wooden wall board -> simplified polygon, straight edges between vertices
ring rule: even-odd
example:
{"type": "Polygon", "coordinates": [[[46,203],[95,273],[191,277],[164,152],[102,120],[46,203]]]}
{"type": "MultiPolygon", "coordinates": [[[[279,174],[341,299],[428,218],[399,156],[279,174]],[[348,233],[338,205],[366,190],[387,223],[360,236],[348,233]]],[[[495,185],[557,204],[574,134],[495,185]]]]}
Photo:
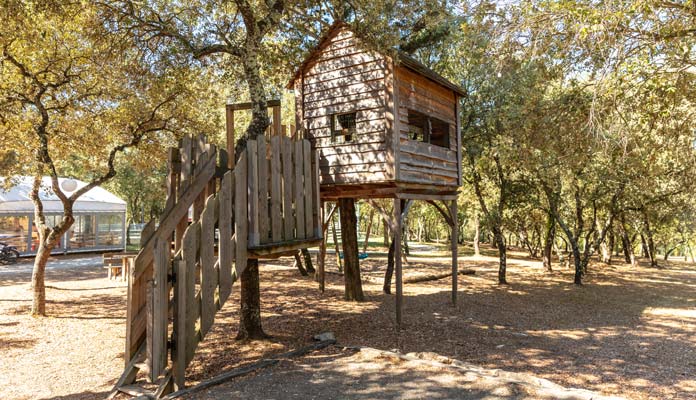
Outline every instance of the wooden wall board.
{"type": "Polygon", "coordinates": [[[234,250],[232,240],[232,214],[233,200],[232,193],[233,189],[232,171],[227,171],[223,177],[220,190],[219,196],[219,256],[220,264],[219,269],[220,295],[220,303],[224,304],[231,293],[232,283],[232,262],[234,250]]]}
{"type": "Polygon", "coordinates": [[[302,144],[299,140],[293,143],[293,172],[294,188],[293,192],[294,204],[294,213],[296,234],[295,238],[300,238],[304,239],[306,234],[305,227],[305,211],[304,198],[305,194],[303,184],[302,175],[304,170],[303,163],[304,157],[302,144]]]}
{"type": "Polygon", "coordinates": [[[280,143],[281,139],[278,137],[273,137],[271,140],[271,191],[271,238],[273,242],[279,242],[282,238],[282,224],[281,211],[283,195],[281,189],[282,178],[281,159],[280,160],[281,152],[280,143]]]}
{"type": "Polygon", "coordinates": [[[206,335],[213,323],[215,314],[217,310],[215,304],[215,290],[218,285],[218,277],[214,267],[216,260],[214,251],[215,240],[216,208],[218,204],[217,199],[211,195],[206,201],[206,205],[201,217],[200,248],[201,284],[201,299],[202,303],[201,312],[201,334],[206,335]]]}

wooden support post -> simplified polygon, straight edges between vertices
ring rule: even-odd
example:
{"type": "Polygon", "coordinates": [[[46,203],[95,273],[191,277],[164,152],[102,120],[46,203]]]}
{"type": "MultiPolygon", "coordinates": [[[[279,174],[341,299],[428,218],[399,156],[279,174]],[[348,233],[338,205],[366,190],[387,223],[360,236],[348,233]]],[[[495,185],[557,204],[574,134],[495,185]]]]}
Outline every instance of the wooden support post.
{"type": "Polygon", "coordinates": [[[450,205],[451,229],[451,240],[452,262],[452,303],[456,308],[457,302],[458,278],[458,249],[457,244],[458,234],[457,211],[457,200],[452,200],[450,205]]]}
{"type": "MultiPolygon", "coordinates": [[[[325,290],[325,266],[326,244],[326,235],[322,235],[322,240],[320,244],[319,252],[318,256],[319,258],[318,262],[317,279],[319,283],[319,287],[322,294],[325,290]]],[[[321,201],[321,210],[320,212],[322,222],[325,217],[325,203],[321,201]]]]}
{"type": "Polygon", "coordinates": [[[394,253],[396,280],[396,319],[398,327],[401,328],[402,318],[403,292],[402,258],[401,260],[401,233],[402,229],[401,208],[401,199],[394,199],[393,214],[394,253]]]}
{"type": "Polygon", "coordinates": [[[273,135],[276,136],[280,135],[281,129],[281,110],[280,106],[275,106],[272,108],[273,120],[273,135]]]}
{"type": "Polygon", "coordinates": [[[234,146],[235,148],[234,127],[234,108],[227,104],[226,111],[226,147],[228,155],[228,168],[232,169],[234,167],[235,153],[234,146]]]}

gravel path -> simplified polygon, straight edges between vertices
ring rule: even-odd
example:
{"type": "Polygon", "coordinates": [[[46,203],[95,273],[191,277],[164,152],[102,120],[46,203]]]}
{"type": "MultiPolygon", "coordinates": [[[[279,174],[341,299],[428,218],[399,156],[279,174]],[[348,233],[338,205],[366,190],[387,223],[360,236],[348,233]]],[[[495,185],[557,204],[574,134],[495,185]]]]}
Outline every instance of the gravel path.
{"type": "MultiPolygon", "coordinates": [[[[103,266],[103,258],[101,254],[84,254],[82,255],[56,256],[52,256],[49,260],[46,267],[46,271],[59,270],[81,270],[103,266]]],[[[11,265],[0,265],[0,280],[3,276],[10,275],[14,275],[31,274],[32,271],[34,258],[21,258],[18,263],[11,265]]]]}

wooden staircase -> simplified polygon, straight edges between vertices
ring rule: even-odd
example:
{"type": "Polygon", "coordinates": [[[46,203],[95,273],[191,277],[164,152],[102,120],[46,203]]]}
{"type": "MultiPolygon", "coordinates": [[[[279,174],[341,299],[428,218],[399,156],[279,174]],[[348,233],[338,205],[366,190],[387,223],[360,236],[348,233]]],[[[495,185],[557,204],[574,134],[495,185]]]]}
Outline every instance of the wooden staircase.
{"type": "Polygon", "coordinates": [[[319,207],[319,178],[316,154],[307,140],[293,140],[283,136],[272,136],[269,144],[264,136],[250,140],[231,170],[227,168],[229,155],[208,142],[204,136],[184,138],[177,149],[169,149],[168,195],[165,210],[157,225],[151,220],[142,233],[141,248],[130,270],[128,286],[125,369],[108,398],[113,398],[120,393],[142,398],[160,398],[185,386],[185,370],[192,359],[198,344],[203,340],[214,322],[215,315],[229,298],[234,283],[246,267],[248,258],[275,258],[320,243],[322,234],[319,207]],[[190,208],[193,216],[189,222],[190,208]]]}

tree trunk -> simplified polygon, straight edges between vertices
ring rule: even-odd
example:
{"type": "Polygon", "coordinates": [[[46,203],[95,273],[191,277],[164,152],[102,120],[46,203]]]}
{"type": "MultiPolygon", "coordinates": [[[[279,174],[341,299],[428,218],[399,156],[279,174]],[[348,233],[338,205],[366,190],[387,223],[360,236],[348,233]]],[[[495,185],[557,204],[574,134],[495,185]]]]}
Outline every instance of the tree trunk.
{"type": "Polygon", "coordinates": [[[678,247],[682,244],[678,245],[668,249],[666,247],[666,250],[664,256],[664,261],[667,261],[672,252],[678,248],[678,247]]]}
{"type": "Polygon", "coordinates": [[[297,253],[294,254],[295,261],[294,262],[294,267],[296,267],[299,271],[302,276],[308,276],[308,272],[307,271],[302,264],[302,261],[298,251],[297,253]]]}
{"type": "Polygon", "coordinates": [[[609,265],[611,265],[613,256],[613,252],[615,245],[615,237],[614,232],[615,231],[611,230],[608,232],[607,245],[607,250],[608,250],[604,258],[604,262],[609,265]]]}
{"type": "Polygon", "coordinates": [[[649,252],[647,244],[645,238],[645,237],[642,233],[640,235],[641,239],[641,257],[646,258],[650,257],[648,256],[649,252]]]}
{"type": "Polygon", "coordinates": [[[633,244],[629,236],[626,228],[625,217],[622,213],[621,218],[619,225],[620,232],[621,236],[622,248],[624,255],[624,259],[626,263],[633,265],[634,256],[633,253],[633,244]]]}
{"type": "Polygon", "coordinates": [[[403,240],[402,241],[404,253],[404,256],[408,256],[410,255],[410,251],[408,243],[408,238],[407,231],[408,231],[405,227],[406,227],[406,223],[404,222],[404,232],[402,235],[403,240]]]}
{"type": "Polygon", "coordinates": [[[342,237],[343,252],[345,265],[344,270],[345,294],[344,299],[350,301],[364,301],[364,296],[361,283],[358,253],[357,228],[357,220],[355,206],[355,200],[351,198],[343,198],[339,200],[339,206],[342,237]]]}
{"type": "Polygon", "coordinates": [[[547,217],[547,221],[545,234],[544,241],[544,247],[542,256],[543,260],[543,266],[546,271],[552,272],[552,255],[553,245],[555,238],[555,227],[556,225],[552,215],[549,214],[547,217]]]}
{"type": "MultiPolygon", "coordinates": [[[[252,117],[245,134],[235,145],[235,158],[239,159],[246,146],[247,140],[263,135],[269,123],[265,89],[263,80],[260,73],[259,54],[259,47],[263,38],[259,34],[255,27],[247,26],[244,52],[242,65],[252,105],[252,117]]],[[[267,337],[261,326],[259,267],[258,259],[248,259],[246,268],[240,278],[241,303],[239,328],[237,339],[262,339],[267,337]]]]}
{"type": "Polygon", "coordinates": [[[39,242],[39,246],[35,257],[32,275],[32,280],[33,298],[31,312],[31,316],[46,316],[45,302],[46,298],[45,287],[45,270],[47,262],[52,249],[47,247],[44,241],[40,239],[39,242]]]}
{"type": "Polygon", "coordinates": [[[498,280],[498,284],[503,285],[507,285],[506,276],[506,247],[505,238],[502,232],[501,228],[496,226],[494,229],[494,236],[495,242],[497,246],[499,254],[499,263],[498,280]]]}
{"type": "Polygon", "coordinates": [[[622,248],[624,255],[624,259],[626,263],[630,264],[632,259],[633,252],[632,245],[628,236],[624,231],[621,238],[622,244],[622,248]]]}
{"type": "Polygon", "coordinates": [[[582,276],[584,268],[583,264],[577,239],[569,237],[569,241],[571,246],[574,260],[575,271],[574,280],[574,284],[578,285],[582,285],[582,276]]]}
{"type": "Polygon", "coordinates": [[[373,221],[374,213],[374,209],[371,209],[371,210],[368,217],[368,226],[367,224],[365,239],[362,252],[366,254],[367,250],[373,221]]]}
{"type": "Polygon", "coordinates": [[[236,338],[237,340],[256,339],[263,339],[269,336],[263,331],[261,323],[260,300],[260,285],[258,259],[248,259],[247,263],[247,267],[242,274],[241,279],[241,300],[240,321],[238,333],[236,338]]]}
{"type": "Polygon", "coordinates": [[[474,235],[473,240],[474,256],[479,257],[480,255],[480,245],[479,241],[480,233],[480,222],[478,213],[475,213],[474,218],[474,235]]]}
{"type": "Polygon", "coordinates": [[[316,271],[313,265],[312,261],[311,256],[307,248],[302,248],[301,251],[303,257],[306,270],[309,274],[314,274],[316,271]]]}
{"type": "Polygon", "coordinates": [[[393,275],[394,269],[394,262],[395,244],[393,236],[390,244],[388,252],[388,261],[387,268],[385,272],[383,287],[383,292],[386,294],[391,294],[391,283],[393,275]]]}
{"type": "Polygon", "coordinates": [[[383,241],[384,247],[388,247],[390,245],[389,230],[388,226],[388,222],[383,220],[382,222],[383,224],[383,241]]]}

